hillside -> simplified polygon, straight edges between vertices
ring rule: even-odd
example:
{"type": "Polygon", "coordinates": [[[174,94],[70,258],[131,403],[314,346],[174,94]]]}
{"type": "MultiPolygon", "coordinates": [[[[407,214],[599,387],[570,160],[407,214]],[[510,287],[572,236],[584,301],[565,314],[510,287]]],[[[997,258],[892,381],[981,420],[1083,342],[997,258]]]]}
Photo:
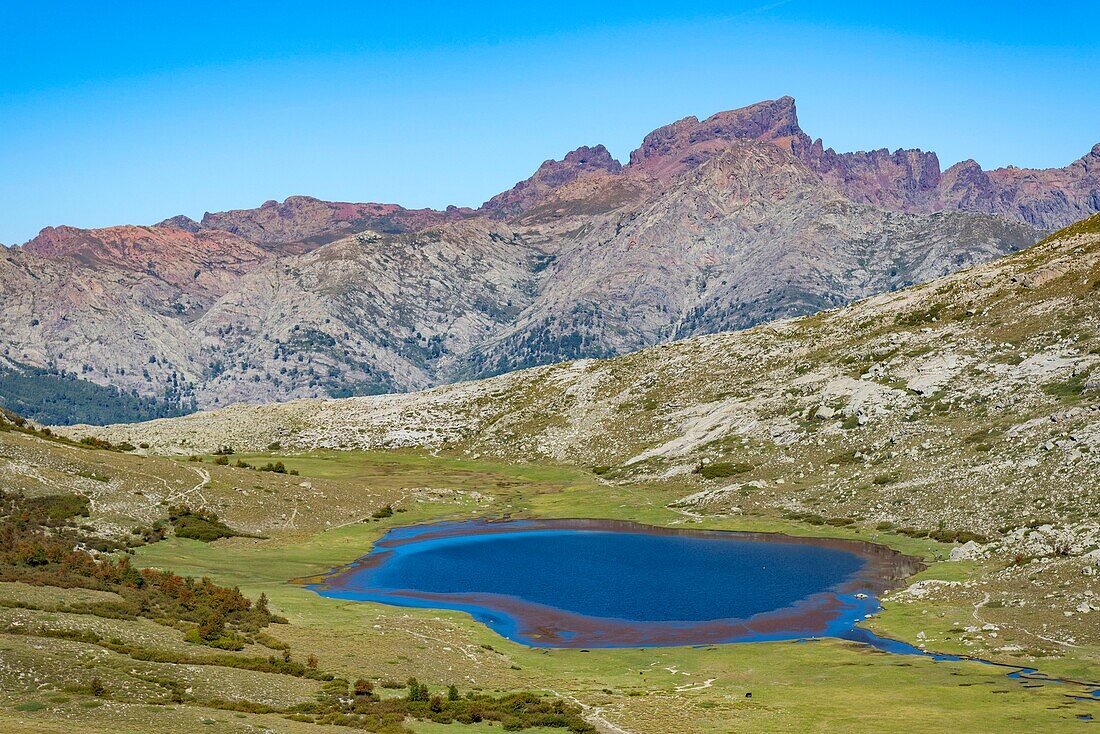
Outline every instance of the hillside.
{"type": "MultiPolygon", "coordinates": [[[[394,204],[354,204],[293,197],[252,209],[206,214],[199,222],[180,215],[150,227],[51,228],[0,258],[0,295],[8,305],[0,316],[0,364],[34,379],[36,370],[110,387],[156,401],[148,416],[199,406],[406,391],[570,359],[613,356],[668,341],[807,314],[927,280],[1013,252],[1100,207],[1099,148],[1064,168],[1039,171],[1011,168],[985,172],[970,161],[941,171],[935,153],[912,150],[837,153],[800,130],[793,98],[785,97],[699,119],[688,117],[648,134],[623,166],[602,146],[585,146],[540,166],[534,175],[477,209],[409,210],[394,204]]],[[[60,408],[37,417],[59,423],[77,419],[60,408]]],[[[13,400],[0,379],[0,400],[13,400]]]]}

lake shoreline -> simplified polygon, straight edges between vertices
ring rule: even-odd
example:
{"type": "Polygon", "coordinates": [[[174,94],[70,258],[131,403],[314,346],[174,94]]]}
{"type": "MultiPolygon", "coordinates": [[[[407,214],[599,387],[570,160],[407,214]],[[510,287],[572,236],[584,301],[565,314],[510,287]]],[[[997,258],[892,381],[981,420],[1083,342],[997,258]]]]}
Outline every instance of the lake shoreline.
{"type": "Polygon", "coordinates": [[[466,612],[504,637],[536,647],[648,647],[716,644],[734,642],[787,640],[821,636],[840,637],[857,622],[879,610],[877,597],[925,567],[922,560],[881,545],[854,539],[795,536],[766,532],[675,528],[615,520],[578,518],[570,519],[486,519],[396,527],[387,532],[365,556],[321,576],[300,580],[321,596],[424,608],[438,608],[466,612]],[[803,553],[811,549],[854,555],[861,561],[858,570],[829,588],[817,590],[794,601],[742,618],[652,621],[587,615],[526,599],[475,591],[443,594],[415,589],[385,589],[362,584],[413,546],[457,542],[467,538],[505,534],[608,533],[659,538],[684,538],[700,541],[730,541],[743,544],[777,544],[785,550],[795,546],[803,553]]]}

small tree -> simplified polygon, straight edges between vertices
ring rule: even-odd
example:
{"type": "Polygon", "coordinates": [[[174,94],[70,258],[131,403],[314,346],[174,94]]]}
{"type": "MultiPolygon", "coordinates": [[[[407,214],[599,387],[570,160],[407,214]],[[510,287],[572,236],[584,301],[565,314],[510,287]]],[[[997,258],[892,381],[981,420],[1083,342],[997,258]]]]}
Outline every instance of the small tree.
{"type": "Polygon", "coordinates": [[[307,659],[307,667],[313,670],[316,670],[318,666],[318,660],[314,654],[310,654],[307,659]]]}
{"type": "Polygon", "coordinates": [[[423,702],[429,700],[429,693],[426,685],[418,682],[415,677],[410,677],[407,682],[408,692],[408,696],[407,700],[411,702],[423,702]]]}
{"type": "Polygon", "coordinates": [[[207,641],[214,641],[223,637],[225,633],[224,616],[217,612],[212,613],[199,625],[198,632],[199,637],[207,641]]]}
{"type": "Polygon", "coordinates": [[[459,693],[457,688],[453,683],[448,687],[447,696],[447,701],[455,701],[459,700],[459,693]]]}
{"type": "Polygon", "coordinates": [[[354,684],[354,692],[357,697],[365,697],[371,695],[374,687],[372,682],[362,678],[358,678],[354,684]]]}

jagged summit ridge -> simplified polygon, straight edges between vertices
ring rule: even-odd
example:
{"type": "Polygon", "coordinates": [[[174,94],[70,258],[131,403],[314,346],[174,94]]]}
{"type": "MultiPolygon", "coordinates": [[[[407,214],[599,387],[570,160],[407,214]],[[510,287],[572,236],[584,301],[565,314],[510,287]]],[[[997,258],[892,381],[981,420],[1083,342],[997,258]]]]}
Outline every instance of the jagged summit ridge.
{"type": "Polygon", "coordinates": [[[913,150],[838,153],[801,131],[794,99],[782,97],[704,118],[687,117],[650,133],[624,166],[602,145],[583,146],[542,164],[531,176],[477,209],[413,210],[394,204],[337,202],[296,195],[251,209],[206,213],[200,222],[180,215],[149,227],[50,228],[0,261],[0,367],[49,369],[147,396],[184,396],[207,408],[238,400],[263,401],[408,390],[572,358],[608,356],[687,336],[743,328],[771,319],[809,313],[922,281],[1028,246],[1055,227],[1100,210],[1100,146],[1065,168],[985,170],[969,161],[942,171],[935,153],[913,150]]]}
{"type": "Polygon", "coordinates": [[[810,140],[799,127],[795,102],[792,97],[785,96],[776,100],[766,101],[738,109],[720,112],[700,121],[692,115],[653,131],[644,138],[640,147],[631,153],[629,165],[657,175],[671,175],[700,162],[710,154],[737,140],[753,140],[770,142],[790,150],[794,140],[810,140]]]}

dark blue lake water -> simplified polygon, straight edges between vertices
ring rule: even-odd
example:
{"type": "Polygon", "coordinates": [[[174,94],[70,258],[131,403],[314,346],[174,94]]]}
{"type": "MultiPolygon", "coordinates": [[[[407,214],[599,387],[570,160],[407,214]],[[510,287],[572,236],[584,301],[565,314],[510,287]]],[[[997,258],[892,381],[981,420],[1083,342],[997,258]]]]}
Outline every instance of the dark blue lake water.
{"type": "Polygon", "coordinates": [[[910,559],[883,548],[863,543],[759,534],[689,531],[596,521],[481,521],[394,529],[381,539],[369,555],[312,588],[322,595],[399,605],[464,610],[506,637],[532,645],[575,647],[672,645],[841,635],[878,606],[874,594],[900,574],[912,572],[910,559]]]}
{"type": "Polygon", "coordinates": [[[842,584],[862,567],[863,559],[849,552],[806,545],[761,542],[723,537],[716,538],[579,530],[538,530],[517,533],[460,536],[414,544],[371,573],[371,583],[383,589],[410,589],[441,594],[483,593],[505,595],[587,616],[644,621],[704,621],[747,617],[789,606],[806,597],[842,584]]]}

